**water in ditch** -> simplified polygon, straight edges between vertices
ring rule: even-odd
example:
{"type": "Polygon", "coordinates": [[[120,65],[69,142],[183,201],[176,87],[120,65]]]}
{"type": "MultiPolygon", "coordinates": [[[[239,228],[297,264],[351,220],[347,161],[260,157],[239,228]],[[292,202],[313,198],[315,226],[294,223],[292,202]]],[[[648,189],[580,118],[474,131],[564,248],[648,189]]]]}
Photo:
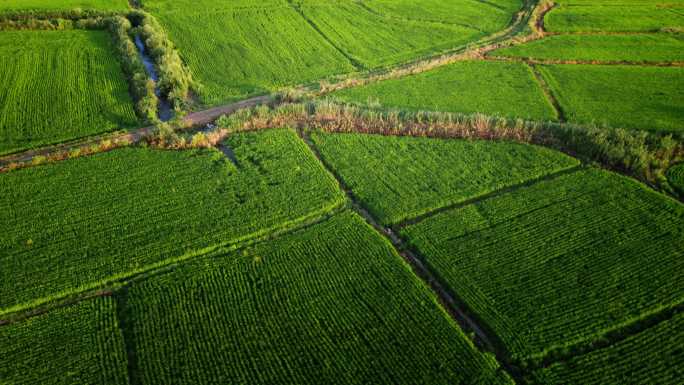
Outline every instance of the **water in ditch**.
{"type": "Polygon", "coordinates": [[[148,74],[155,83],[155,93],[158,99],[157,113],[158,117],[161,121],[167,121],[173,118],[174,113],[170,103],[165,97],[162,97],[161,92],[158,86],[158,82],[159,78],[152,60],[147,53],[146,48],[142,40],[137,33],[135,36],[135,44],[138,50],[143,63],[148,74]]]}

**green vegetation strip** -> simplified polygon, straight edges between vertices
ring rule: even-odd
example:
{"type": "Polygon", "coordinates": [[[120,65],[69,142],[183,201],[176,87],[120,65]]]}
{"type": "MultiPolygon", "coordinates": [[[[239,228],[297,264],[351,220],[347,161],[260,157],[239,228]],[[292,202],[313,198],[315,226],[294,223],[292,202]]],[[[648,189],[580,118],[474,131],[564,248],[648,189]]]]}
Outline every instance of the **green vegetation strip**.
{"type": "Polygon", "coordinates": [[[637,62],[684,62],[684,34],[639,34],[617,35],[600,35],[553,35],[543,39],[493,51],[490,55],[534,59],[593,61],[614,61],[637,62]]]}
{"type": "Polygon", "coordinates": [[[0,12],[7,11],[24,11],[28,10],[35,11],[68,11],[77,9],[88,10],[111,11],[124,11],[129,9],[127,0],[2,0],[0,3],[0,12]]]}
{"type": "Polygon", "coordinates": [[[324,158],[358,198],[380,222],[386,225],[395,224],[445,206],[465,201],[488,193],[578,165],[578,161],[561,153],[539,147],[505,142],[450,140],[354,134],[330,134],[314,132],[311,137],[324,158]]]}
{"type": "Polygon", "coordinates": [[[103,384],[128,385],[127,362],[126,353],[116,314],[116,305],[111,297],[101,297],[82,302],[76,305],[55,309],[48,313],[33,317],[21,322],[0,327],[0,384],[103,384]]]}
{"type": "Polygon", "coordinates": [[[561,5],[546,15],[545,20],[545,29],[552,32],[654,32],[671,29],[681,31],[684,26],[684,3],[680,0],[633,0],[629,1],[601,0],[555,0],[561,5]]]}
{"type": "Polygon", "coordinates": [[[132,285],[127,294],[129,321],[141,382],[146,384],[247,383],[294,384],[361,384],[372,378],[373,384],[512,384],[491,355],[480,353],[440,307],[432,293],[410,270],[390,244],[355,214],[344,212],[322,223],[276,241],[245,250],[183,265],[168,274],[154,277],[132,285]]]}
{"type": "Polygon", "coordinates": [[[604,66],[594,65],[550,65],[538,67],[556,97],[568,121],[583,124],[595,124],[634,129],[667,132],[684,132],[684,68],[679,67],[604,66]]]}
{"type": "Polygon", "coordinates": [[[512,118],[525,118],[533,120],[551,120],[557,118],[551,104],[546,99],[530,68],[526,65],[521,63],[487,62],[483,61],[467,61],[456,63],[431,71],[411,76],[374,83],[361,87],[348,89],[332,94],[342,100],[360,103],[380,104],[389,107],[406,109],[414,111],[423,110],[466,113],[481,113],[512,118]]]}
{"type": "Polygon", "coordinates": [[[402,233],[444,281],[499,337],[515,360],[541,359],[547,351],[592,342],[595,337],[605,331],[638,321],[642,317],[681,303],[684,298],[684,287],[680,284],[684,279],[684,205],[657,193],[630,179],[592,168],[522,188],[513,192],[437,215],[416,225],[405,228],[402,233]]]}
{"type": "Polygon", "coordinates": [[[667,175],[670,184],[682,194],[684,194],[684,163],[679,163],[681,164],[676,165],[668,170],[667,175]]]}
{"type": "Polygon", "coordinates": [[[548,367],[535,372],[532,383],[542,385],[552,384],[583,385],[618,384],[675,384],[681,380],[684,358],[684,351],[682,347],[682,340],[684,336],[684,313],[680,313],[670,319],[606,348],[600,349],[564,362],[553,364],[548,367]]]}
{"type": "Polygon", "coordinates": [[[264,234],[321,214],[341,204],[345,198],[333,178],[329,176],[293,131],[272,130],[263,132],[232,135],[228,140],[238,163],[237,167],[217,150],[187,151],[163,151],[131,148],[0,175],[0,247],[3,251],[0,259],[0,314],[20,309],[77,291],[93,288],[105,282],[200,253],[219,244],[232,243],[264,234]]]}
{"type": "Polygon", "coordinates": [[[120,63],[112,57],[116,55],[111,37],[105,31],[3,31],[0,35],[0,154],[52,143],[69,140],[116,129],[136,127],[138,123],[120,63]]]}

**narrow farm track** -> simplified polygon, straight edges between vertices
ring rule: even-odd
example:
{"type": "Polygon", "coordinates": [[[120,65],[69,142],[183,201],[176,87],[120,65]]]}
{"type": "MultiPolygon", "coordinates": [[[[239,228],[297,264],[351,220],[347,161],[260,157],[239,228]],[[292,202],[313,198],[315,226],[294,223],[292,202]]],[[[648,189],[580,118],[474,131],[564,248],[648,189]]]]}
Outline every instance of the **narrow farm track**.
{"type": "Polygon", "coordinates": [[[562,123],[564,123],[567,121],[564,110],[548,84],[540,72],[537,66],[533,64],[527,63],[527,64],[531,69],[534,75],[535,80],[536,80],[545,96],[553,108],[556,114],[557,120],[562,123]]]}
{"type": "Polygon", "coordinates": [[[607,60],[570,60],[548,59],[521,58],[497,56],[487,56],[482,60],[493,61],[520,62],[532,65],[599,65],[603,66],[608,65],[635,66],[664,67],[684,67],[684,62],[680,61],[666,61],[662,62],[654,61],[641,61],[607,60]]]}
{"type": "Polygon", "coordinates": [[[434,293],[445,311],[466,331],[474,333],[476,344],[482,349],[495,354],[498,361],[507,373],[518,382],[521,378],[519,369],[512,365],[508,354],[503,347],[503,343],[499,341],[497,336],[489,331],[472,313],[468,311],[466,305],[455,296],[443,285],[438,277],[423,263],[423,259],[407,247],[403,239],[396,234],[392,229],[383,227],[380,223],[362,204],[342,179],[325,160],[309,136],[307,131],[301,129],[297,132],[329,174],[337,180],[340,189],[344,191],[354,211],[358,214],[383,237],[388,240],[398,254],[403,257],[413,271],[434,293]]]}

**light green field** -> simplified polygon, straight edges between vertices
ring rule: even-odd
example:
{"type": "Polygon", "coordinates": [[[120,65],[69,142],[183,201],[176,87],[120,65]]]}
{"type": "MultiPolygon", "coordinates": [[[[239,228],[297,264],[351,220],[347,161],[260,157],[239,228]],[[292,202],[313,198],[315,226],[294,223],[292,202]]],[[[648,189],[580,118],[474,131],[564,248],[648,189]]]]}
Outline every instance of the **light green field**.
{"type": "Polygon", "coordinates": [[[682,132],[684,128],[684,68],[677,67],[606,66],[592,65],[551,65],[539,67],[542,74],[558,99],[568,121],[583,124],[593,123],[618,127],[653,131],[682,132]]]}
{"type": "Polygon", "coordinates": [[[213,105],[244,98],[248,95],[266,93],[284,86],[311,82],[330,75],[349,72],[354,69],[348,60],[310,26],[300,15],[285,3],[255,8],[240,7],[236,4],[220,8],[214,3],[207,3],[207,7],[197,4],[167,5],[167,2],[147,1],[153,13],[164,26],[197,80],[202,84],[199,94],[204,104],[213,105]]]}
{"type": "Polygon", "coordinates": [[[374,135],[313,133],[312,138],[324,159],[335,171],[370,212],[384,224],[394,224],[444,206],[465,201],[510,186],[578,165],[578,161],[563,154],[540,147],[502,142],[453,140],[403,137],[387,137],[374,135]]]}
{"type": "Polygon", "coordinates": [[[75,305],[54,309],[47,313],[13,324],[0,326],[0,384],[39,384],[43,385],[78,384],[127,385],[128,381],[126,352],[116,315],[116,305],[112,297],[102,297],[81,302],[75,305]]]}
{"type": "Polygon", "coordinates": [[[128,85],[116,56],[111,37],[104,31],[77,31],[5,31],[0,33],[0,154],[73,139],[117,129],[134,127],[138,125],[133,103],[128,92],[128,85]]]}
{"type": "Polygon", "coordinates": [[[187,257],[217,245],[249,238],[298,223],[340,204],[344,198],[334,179],[328,175],[295,133],[284,130],[271,130],[258,133],[232,135],[228,141],[238,161],[238,167],[217,151],[164,151],[129,148],[44,166],[0,174],[0,266],[0,314],[15,306],[21,307],[48,298],[101,285],[105,280],[129,275],[137,271],[187,257]]]}
{"type": "Polygon", "coordinates": [[[547,14],[545,18],[545,28],[551,32],[594,32],[598,31],[619,32],[654,32],[669,29],[681,30],[684,26],[684,3],[679,0],[662,0],[622,1],[587,2],[569,1],[557,1],[561,6],[547,14]]]}
{"type": "Polygon", "coordinates": [[[603,330],[634,322],[641,316],[683,302],[684,292],[684,205],[651,190],[633,180],[604,171],[588,169],[522,188],[512,192],[436,215],[420,223],[403,229],[402,233],[453,291],[496,333],[513,357],[521,359],[576,342],[590,342],[603,330]]]}
{"type": "Polygon", "coordinates": [[[412,110],[425,110],[463,113],[467,114],[478,113],[515,118],[519,117],[534,120],[552,120],[556,118],[553,108],[544,95],[529,66],[521,63],[512,63],[481,61],[464,61],[412,76],[372,83],[365,86],[346,89],[332,94],[337,98],[358,103],[379,102],[382,106],[412,110]]]}
{"type": "Polygon", "coordinates": [[[127,293],[131,328],[142,384],[192,384],[209,383],[242,384],[421,384],[512,384],[493,358],[480,353],[440,307],[432,293],[411,271],[387,241],[355,214],[344,212],[324,222],[292,235],[242,251],[186,264],[169,273],[134,284],[127,293]]]}
{"type": "Polygon", "coordinates": [[[0,0],[0,12],[5,11],[20,11],[27,10],[46,11],[69,10],[79,9],[84,10],[115,11],[123,11],[129,9],[127,0],[0,0]]]}
{"type": "Polygon", "coordinates": [[[626,384],[677,384],[681,379],[681,367],[684,360],[684,351],[681,343],[684,336],[684,314],[680,313],[669,320],[664,321],[657,325],[616,343],[606,348],[596,350],[584,355],[574,357],[567,361],[553,364],[536,372],[534,384],[545,385],[558,384],[579,385],[626,384]]]}
{"type": "Polygon", "coordinates": [[[492,53],[493,56],[502,56],[541,59],[616,61],[645,62],[661,62],[684,61],[684,34],[627,34],[625,35],[554,35],[527,43],[497,50],[492,53]]]}

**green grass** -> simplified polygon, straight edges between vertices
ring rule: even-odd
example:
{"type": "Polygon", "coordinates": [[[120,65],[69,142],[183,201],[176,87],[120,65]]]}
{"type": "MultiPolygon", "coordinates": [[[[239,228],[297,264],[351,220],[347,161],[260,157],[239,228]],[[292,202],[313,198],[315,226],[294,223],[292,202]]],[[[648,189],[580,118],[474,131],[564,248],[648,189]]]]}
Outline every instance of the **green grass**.
{"type": "Polygon", "coordinates": [[[425,110],[466,113],[481,113],[509,117],[518,117],[535,120],[550,120],[556,118],[553,108],[546,99],[530,68],[526,64],[516,63],[473,61],[465,61],[456,63],[416,75],[374,83],[361,87],[352,88],[336,92],[334,96],[346,101],[351,101],[359,103],[378,102],[384,106],[412,110],[425,110]]]}
{"type": "Polygon", "coordinates": [[[556,1],[562,5],[545,16],[545,28],[551,32],[596,32],[600,31],[615,32],[652,32],[670,28],[681,30],[684,26],[684,2],[668,0],[649,0],[645,1],[614,1],[594,2],[556,1]]]}
{"type": "Polygon", "coordinates": [[[519,45],[497,50],[491,53],[495,56],[502,56],[540,59],[616,61],[645,62],[657,62],[684,61],[684,34],[629,34],[622,35],[553,35],[546,38],[519,45]]]}
{"type": "Polygon", "coordinates": [[[667,176],[670,184],[682,194],[684,194],[684,163],[679,163],[681,164],[676,165],[669,170],[668,171],[667,176]]]}
{"type": "Polygon", "coordinates": [[[138,125],[133,103],[128,92],[128,85],[116,56],[111,37],[104,31],[3,31],[0,36],[0,154],[57,142],[69,140],[116,129],[134,127],[138,125]]]}
{"type": "Polygon", "coordinates": [[[606,66],[590,65],[552,65],[539,67],[542,74],[558,99],[568,121],[583,124],[592,123],[620,127],[654,131],[681,132],[684,128],[684,68],[676,67],[606,66]]]}
{"type": "Polygon", "coordinates": [[[254,7],[246,7],[250,2],[218,6],[216,2],[171,3],[164,1],[145,1],[146,5],[164,26],[197,80],[202,84],[198,94],[204,104],[213,105],[236,100],[252,94],[267,93],[284,86],[301,84],[317,80],[330,75],[351,72],[354,68],[345,57],[321,36],[285,2],[274,2],[254,7]]]}
{"type": "Polygon", "coordinates": [[[604,171],[587,169],[436,215],[420,223],[403,229],[402,233],[450,288],[495,332],[512,356],[518,359],[539,355],[548,349],[592,341],[603,331],[633,322],[644,315],[684,301],[684,249],[684,205],[649,189],[633,180],[604,171]]]}
{"type": "Polygon", "coordinates": [[[129,10],[128,1],[124,0],[0,0],[0,11],[29,10],[45,11],[66,10],[80,9],[85,10],[116,11],[120,11],[129,10]]]}
{"type": "Polygon", "coordinates": [[[35,316],[20,322],[0,327],[0,384],[83,384],[124,385],[128,384],[126,353],[116,314],[116,304],[110,296],[81,302],[75,305],[54,309],[45,314],[35,316]]]}
{"type": "Polygon", "coordinates": [[[315,132],[311,135],[322,156],[340,176],[375,217],[385,224],[394,224],[444,206],[457,203],[577,165],[578,161],[563,154],[540,147],[502,142],[454,140],[402,137],[388,137],[358,134],[328,134],[315,132]]]}
{"type": "Polygon", "coordinates": [[[195,384],[199,383],[246,384],[431,384],[511,384],[494,359],[479,352],[439,306],[434,296],[394,251],[391,245],[355,214],[344,212],[324,222],[292,235],[242,251],[185,264],[172,272],[134,284],[128,292],[129,320],[141,382],[147,384],[195,384]]]}
{"type": "MultiPolygon", "coordinates": [[[[407,6],[407,2],[395,3],[395,14],[391,15],[383,11],[375,11],[362,3],[351,2],[303,1],[301,7],[304,16],[311,21],[324,36],[354,61],[364,68],[374,68],[407,61],[433,53],[462,46],[487,34],[486,32],[468,24],[458,24],[412,19],[403,15],[411,15],[410,9],[416,6],[407,6]],[[400,16],[396,15],[397,8],[400,16]]],[[[496,15],[488,5],[474,3],[481,9],[479,19],[488,20],[489,15],[496,15]]],[[[457,1],[451,11],[463,2],[457,1]]],[[[476,24],[477,17],[473,16],[472,24],[476,24]]]]}
{"type": "Polygon", "coordinates": [[[599,385],[604,384],[675,384],[681,381],[681,371],[684,360],[684,352],[682,348],[682,339],[684,335],[684,314],[680,313],[669,320],[664,321],[657,325],[612,345],[571,359],[565,362],[556,363],[535,373],[535,384],[599,385]]]}
{"type": "Polygon", "coordinates": [[[316,216],[345,200],[335,181],[324,169],[293,131],[271,130],[258,133],[236,134],[227,139],[238,160],[238,168],[217,151],[164,151],[129,148],[44,166],[0,174],[0,266],[0,314],[57,296],[100,285],[103,281],[190,256],[215,245],[242,240],[316,216]]]}

